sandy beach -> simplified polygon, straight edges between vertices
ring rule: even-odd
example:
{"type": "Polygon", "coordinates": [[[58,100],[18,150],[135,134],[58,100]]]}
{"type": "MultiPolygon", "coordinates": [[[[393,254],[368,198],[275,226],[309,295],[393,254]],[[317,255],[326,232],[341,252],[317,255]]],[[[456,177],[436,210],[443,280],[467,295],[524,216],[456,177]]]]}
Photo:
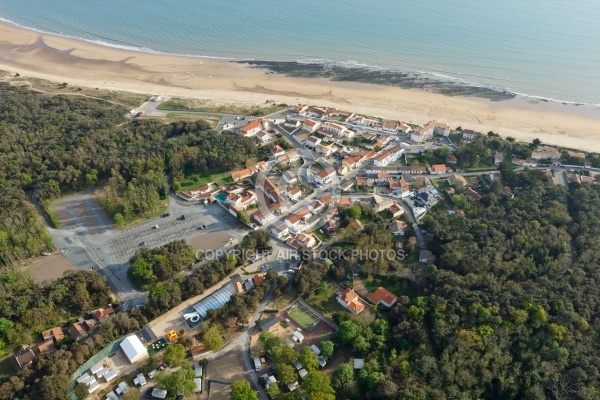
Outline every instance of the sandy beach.
{"type": "Polygon", "coordinates": [[[472,97],[451,97],[419,90],[350,82],[330,81],[326,79],[291,78],[242,64],[221,60],[147,53],[102,46],[94,43],[27,30],[0,22],[0,70],[17,73],[24,77],[35,77],[77,86],[171,96],[210,99],[221,102],[234,102],[250,104],[264,104],[266,100],[289,104],[304,103],[342,108],[363,114],[421,124],[433,119],[449,123],[453,128],[460,126],[484,132],[492,131],[529,142],[537,137],[545,143],[591,151],[600,152],[600,107],[580,106],[520,98],[496,102],[472,97]]]}

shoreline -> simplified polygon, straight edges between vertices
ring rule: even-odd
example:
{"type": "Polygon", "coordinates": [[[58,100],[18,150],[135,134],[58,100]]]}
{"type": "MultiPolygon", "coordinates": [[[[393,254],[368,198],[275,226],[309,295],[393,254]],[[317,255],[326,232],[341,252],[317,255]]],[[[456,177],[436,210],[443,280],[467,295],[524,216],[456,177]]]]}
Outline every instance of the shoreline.
{"type": "Polygon", "coordinates": [[[492,131],[524,141],[530,141],[537,138],[548,144],[600,152],[600,106],[580,106],[517,96],[508,100],[491,101],[486,98],[444,95],[421,89],[393,86],[386,82],[374,83],[364,71],[355,70],[358,80],[330,79],[326,77],[288,77],[286,71],[275,72],[264,65],[259,68],[247,65],[248,61],[233,61],[195,56],[183,56],[160,54],[100,45],[93,42],[29,30],[4,22],[0,22],[0,69],[13,73],[76,86],[180,97],[208,99],[215,102],[263,104],[268,100],[289,104],[304,103],[347,109],[358,113],[419,124],[435,119],[448,123],[454,128],[458,126],[483,132],[492,131]],[[193,75],[189,80],[185,78],[188,72],[193,75]]]}

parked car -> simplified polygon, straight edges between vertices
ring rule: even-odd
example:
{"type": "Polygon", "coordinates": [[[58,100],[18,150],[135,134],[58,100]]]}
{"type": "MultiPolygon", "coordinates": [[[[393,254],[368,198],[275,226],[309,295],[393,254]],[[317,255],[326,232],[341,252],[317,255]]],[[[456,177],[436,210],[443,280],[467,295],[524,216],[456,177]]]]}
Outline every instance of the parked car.
{"type": "Polygon", "coordinates": [[[42,252],[42,255],[45,256],[49,256],[52,254],[48,252],[42,252]]]}

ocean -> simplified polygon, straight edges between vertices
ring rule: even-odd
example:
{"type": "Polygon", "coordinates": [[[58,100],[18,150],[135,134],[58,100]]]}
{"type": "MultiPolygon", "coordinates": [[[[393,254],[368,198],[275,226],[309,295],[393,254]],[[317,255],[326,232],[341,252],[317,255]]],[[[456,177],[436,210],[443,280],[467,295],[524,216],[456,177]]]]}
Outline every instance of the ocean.
{"type": "Polygon", "coordinates": [[[391,0],[299,1],[285,0],[86,0],[0,0],[0,18],[28,28],[79,38],[108,45],[148,51],[242,60],[297,61],[308,63],[334,63],[340,66],[364,66],[416,73],[439,80],[453,80],[539,98],[564,102],[600,104],[600,5],[597,0],[503,0],[429,0],[421,1],[391,0]]]}

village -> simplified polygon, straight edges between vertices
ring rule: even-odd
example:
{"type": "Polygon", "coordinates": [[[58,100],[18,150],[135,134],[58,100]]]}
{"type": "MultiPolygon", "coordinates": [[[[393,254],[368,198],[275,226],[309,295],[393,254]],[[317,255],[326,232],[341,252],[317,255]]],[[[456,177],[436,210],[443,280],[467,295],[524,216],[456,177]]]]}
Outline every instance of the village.
{"type": "MultiPolygon", "coordinates": [[[[262,399],[276,398],[278,393],[302,390],[302,380],[314,369],[330,374],[343,363],[349,363],[357,374],[365,365],[364,359],[337,352],[333,341],[341,327],[335,320],[342,313],[361,324],[368,324],[382,317],[407,291],[405,281],[415,279],[420,269],[435,263],[435,256],[427,248],[426,232],[418,223],[432,211],[464,216],[470,204],[481,203],[490,192],[512,199],[520,188],[501,185],[502,171],[528,168],[544,170],[550,185],[566,185],[570,182],[597,183],[600,172],[585,160],[587,154],[535,143],[527,151],[516,154],[483,148],[470,163],[457,150],[461,144],[474,143],[483,136],[493,137],[493,133],[481,133],[435,121],[420,126],[399,121],[388,121],[335,109],[297,105],[268,116],[250,119],[241,116],[223,127],[244,137],[255,138],[263,157],[240,169],[177,192],[175,201],[201,207],[219,207],[245,227],[247,232],[265,230],[271,238],[273,251],[266,255],[253,257],[248,264],[214,286],[210,294],[195,297],[161,316],[136,333],[117,341],[85,363],[74,375],[74,385],[84,385],[93,398],[119,399],[132,386],[140,387],[146,398],[167,398],[167,389],[156,387],[153,378],[159,371],[177,371],[179,367],[165,359],[166,350],[180,343],[194,366],[194,394],[185,398],[229,398],[231,383],[244,379],[250,380],[262,399]],[[364,273],[359,263],[354,273],[337,282],[327,282],[323,287],[311,288],[309,296],[297,296],[292,289],[274,296],[279,277],[291,282],[305,263],[298,254],[310,249],[318,262],[330,262],[319,251],[339,248],[346,242],[349,230],[360,232],[370,220],[376,214],[393,238],[393,250],[403,255],[397,268],[381,274],[364,273]],[[268,285],[268,291],[244,329],[238,326],[222,334],[222,344],[213,350],[195,335],[211,311],[221,308],[237,295],[241,295],[261,285],[268,285]],[[282,347],[293,351],[286,359],[293,369],[284,373],[277,367],[282,347]]],[[[118,313],[110,304],[74,322],[66,329],[55,327],[43,332],[36,342],[13,355],[12,362],[17,370],[25,368],[40,354],[55,351],[63,340],[79,341],[97,326],[115,317],[118,313]]],[[[207,229],[202,223],[197,230],[207,229]]]]}

